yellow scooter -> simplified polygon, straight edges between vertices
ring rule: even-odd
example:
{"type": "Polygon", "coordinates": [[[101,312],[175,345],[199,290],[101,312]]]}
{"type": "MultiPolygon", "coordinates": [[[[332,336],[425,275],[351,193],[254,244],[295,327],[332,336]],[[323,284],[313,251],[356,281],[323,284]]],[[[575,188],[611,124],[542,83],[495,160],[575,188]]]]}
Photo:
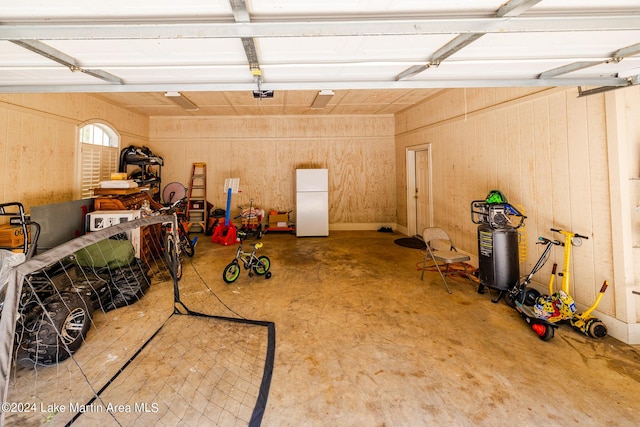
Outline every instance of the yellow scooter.
{"type": "Polygon", "coordinates": [[[583,239],[589,239],[585,236],[564,230],[551,228],[551,231],[559,233],[564,236],[564,242],[560,243],[564,248],[562,271],[556,274],[562,277],[561,290],[554,291],[557,264],[554,264],[549,284],[549,296],[539,296],[534,306],[534,313],[552,323],[568,321],[573,328],[593,338],[604,338],[607,334],[606,324],[591,315],[600,302],[608,286],[607,280],[605,280],[593,305],[582,313],[577,313],[575,303],[569,292],[571,246],[581,246],[583,239]]]}

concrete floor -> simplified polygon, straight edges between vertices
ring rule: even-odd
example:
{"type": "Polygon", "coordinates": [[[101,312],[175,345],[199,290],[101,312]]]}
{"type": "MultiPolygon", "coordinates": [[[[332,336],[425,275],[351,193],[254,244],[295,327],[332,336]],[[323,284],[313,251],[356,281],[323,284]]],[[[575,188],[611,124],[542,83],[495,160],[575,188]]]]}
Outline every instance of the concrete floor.
{"type": "MultiPolygon", "coordinates": [[[[271,258],[273,277],[269,280],[242,273],[237,282],[225,286],[220,278],[223,267],[233,258],[234,249],[200,241],[193,263],[206,279],[220,299],[244,317],[274,321],[277,329],[276,360],[268,403],[262,424],[266,426],[313,426],[528,425],[634,426],[640,424],[640,349],[609,337],[598,341],[581,335],[567,326],[560,327],[552,340],[543,343],[512,308],[503,303],[493,304],[490,294],[478,295],[475,285],[463,278],[449,282],[453,293],[448,295],[438,274],[427,273],[423,282],[416,267],[425,253],[393,244],[394,239],[404,236],[394,233],[334,231],[328,238],[299,238],[286,234],[266,234],[261,252],[271,258]]],[[[207,309],[207,290],[184,293],[184,302],[192,309],[207,309]]]]}
{"type": "MultiPolygon", "coordinates": [[[[441,425],[452,426],[537,425],[634,426],[640,424],[640,347],[626,345],[610,337],[595,341],[561,325],[553,339],[543,343],[516,313],[503,302],[492,304],[490,294],[478,295],[475,285],[462,278],[449,281],[453,294],[448,294],[438,274],[427,272],[422,282],[417,267],[425,253],[393,244],[400,234],[369,231],[334,231],[326,238],[297,238],[290,234],[265,234],[259,253],[270,257],[272,278],[249,277],[244,269],[236,282],[227,286],[222,279],[223,268],[234,258],[236,247],[212,244],[206,236],[200,235],[194,259],[186,258],[180,291],[184,304],[192,310],[210,314],[273,321],[276,326],[276,358],[263,426],[400,426],[441,425]]],[[[96,316],[96,331],[121,334],[93,353],[91,343],[106,342],[105,337],[90,332],[86,345],[75,354],[80,359],[105,358],[103,365],[113,362],[115,348],[135,351],[138,345],[124,345],[125,340],[136,341],[130,328],[105,327],[132,316],[146,318],[145,327],[152,331],[170,314],[171,286],[153,286],[150,292],[137,304],[110,312],[104,317],[96,316]]],[[[57,398],[66,401],[80,396],[66,373],[64,391],[57,387],[57,398]]],[[[39,394],[48,389],[46,375],[66,369],[62,366],[38,370],[39,394]]],[[[136,383],[164,376],[148,370],[140,378],[129,380],[136,383]]],[[[197,425],[184,416],[176,425],[197,425]]],[[[147,425],[144,418],[138,418],[131,425],[147,425]]],[[[31,393],[29,385],[16,388],[31,393]]],[[[91,421],[88,425],[111,425],[91,421]]],[[[256,242],[249,238],[244,245],[256,242]]]]}

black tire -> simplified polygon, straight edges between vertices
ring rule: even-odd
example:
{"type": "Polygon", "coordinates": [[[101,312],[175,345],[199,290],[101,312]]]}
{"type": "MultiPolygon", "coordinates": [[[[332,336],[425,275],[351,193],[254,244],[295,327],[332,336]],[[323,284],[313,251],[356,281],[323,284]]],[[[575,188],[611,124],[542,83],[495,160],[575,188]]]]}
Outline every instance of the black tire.
{"type": "Polygon", "coordinates": [[[534,306],[537,300],[540,296],[540,292],[539,292],[535,289],[531,288],[527,288],[525,292],[524,301],[524,305],[529,306],[534,306]]]}
{"type": "Polygon", "coordinates": [[[64,292],[57,295],[53,295],[47,298],[43,302],[44,309],[36,319],[31,328],[24,345],[30,359],[35,362],[48,365],[63,361],[80,348],[91,325],[91,318],[93,311],[93,305],[79,294],[74,292],[64,292]]]}
{"type": "Polygon", "coordinates": [[[176,280],[180,280],[182,276],[182,263],[176,251],[176,247],[174,242],[174,238],[172,234],[167,234],[165,238],[165,257],[171,276],[176,280]]]}
{"type": "Polygon", "coordinates": [[[550,326],[547,326],[547,330],[545,334],[544,335],[540,337],[543,341],[547,341],[553,338],[554,336],[554,328],[550,326]]]}
{"type": "Polygon", "coordinates": [[[193,257],[195,253],[195,249],[192,243],[192,242],[186,234],[180,238],[182,247],[182,251],[189,257],[193,257]]]}
{"type": "Polygon", "coordinates": [[[260,256],[259,258],[258,256],[258,261],[253,267],[253,271],[258,275],[263,275],[265,274],[269,271],[270,267],[270,259],[266,256],[260,256]]]}
{"type": "Polygon", "coordinates": [[[608,333],[606,325],[601,321],[597,319],[591,319],[587,323],[586,328],[587,326],[587,335],[593,338],[604,338],[608,333]]]}
{"type": "Polygon", "coordinates": [[[178,224],[179,234],[179,239],[181,246],[183,252],[189,257],[193,257],[195,253],[195,249],[182,223],[181,219],[178,224]]]}
{"type": "Polygon", "coordinates": [[[551,326],[546,324],[540,324],[539,326],[545,327],[543,332],[537,332],[540,339],[544,341],[548,341],[554,337],[554,327],[551,326]]]}
{"type": "Polygon", "coordinates": [[[233,282],[238,279],[240,272],[240,268],[239,264],[235,261],[232,262],[226,266],[223,272],[223,280],[228,284],[233,282]]]}

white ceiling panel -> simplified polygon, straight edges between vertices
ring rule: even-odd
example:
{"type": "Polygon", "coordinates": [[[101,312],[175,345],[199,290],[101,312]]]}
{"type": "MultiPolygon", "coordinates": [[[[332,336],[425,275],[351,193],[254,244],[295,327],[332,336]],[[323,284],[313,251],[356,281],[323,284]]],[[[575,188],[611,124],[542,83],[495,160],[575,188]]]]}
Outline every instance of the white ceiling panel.
{"type": "Polygon", "coordinates": [[[619,49],[640,42],[640,30],[634,31],[615,31],[600,35],[587,32],[541,33],[486,34],[450,58],[452,60],[486,59],[490,58],[505,59],[511,58],[515,60],[522,59],[564,58],[569,59],[589,58],[594,59],[608,58],[619,49]]]}
{"type": "Polygon", "coordinates": [[[178,1],[168,0],[98,0],[21,0],[17,2],[3,1],[0,7],[1,16],[6,20],[40,20],[44,17],[54,20],[103,19],[128,19],[185,18],[210,18],[227,19],[232,16],[232,10],[228,0],[182,0],[178,1]]]}
{"type": "Polygon", "coordinates": [[[367,61],[379,63],[386,62],[427,61],[428,53],[433,51],[451,39],[450,35],[440,35],[414,36],[382,36],[326,37],[264,38],[259,40],[258,45],[262,64],[290,64],[293,59],[294,64],[305,63],[353,63],[367,61]]]}
{"type": "Polygon", "coordinates": [[[138,67],[134,68],[116,67],[104,67],[103,70],[120,77],[126,82],[125,85],[157,84],[161,86],[164,82],[171,81],[183,81],[185,72],[189,74],[189,79],[195,83],[219,83],[223,84],[229,81],[250,85],[254,84],[252,76],[246,73],[246,66],[232,66],[216,67],[194,66],[187,67],[175,66],[165,66],[163,67],[138,67]]]}
{"type": "Polygon", "coordinates": [[[639,6],[637,0],[614,0],[610,1],[590,0],[545,0],[531,7],[531,13],[562,13],[566,14],[585,13],[606,13],[612,11],[626,11],[637,12],[639,6]]]}
{"type": "Polygon", "coordinates": [[[256,18],[274,18],[307,16],[324,17],[365,16],[413,15],[418,14],[489,14],[497,9],[505,1],[497,0],[481,0],[467,1],[445,0],[410,0],[400,1],[378,0],[342,0],[324,1],[290,0],[260,1],[248,1],[251,6],[252,16],[256,18]]]}
{"type": "Polygon", "coordinates": [[[126,48],[123,48],[124,41],[118,40],[42,40],[48,45],[67,54],[76,58],[83,58],[79,62],[84,66],[93,67],[124,66],[132,64],[143,66],[160,66],[229,65],[246,65],[246,58],[242,49],[242,42],[238,39],[193,39],[187,43],[183,40],[172,39],[166,40],[146,40],[131,40],[126,42],[126,48]]]}
{"type": "MultiPolygon", "coordinates": [[[[58,67],[46,67],[34,69],[27,67],[22,67],[10,68],[0,67],[0,81],[4,84],[8,85],[29,86],[38,81],[47,81],[53,84],[62,86],[73,85],[91,85],[102,86],[106,91],[110,85],[106,82],[99,80],[87,74],[80,72],[73,72],[65,67],[60,66],[58,67]]],[[[58,92],[53,89],[48,92],[58,92]]]]}
{"type": "Polygon", "coordinates": [[[124,106],[123,94],[130,94],[128,107],[147,115],[187,114],[164,99],[164,91],[182,91],[202,101],[201,110],[189,114],[264,114],[268,111],[278,111],[282,114],[343,114],[347,111],[390,114],[408,105],[390,101],[399,97],[419,101],[415,96],[451,87],[550,86],[585,86],[613,89],[640,82],[640,2],[633,0],[338,0],[315,2],[304,0],[74,0],[23,0],[0,2],[0,93],[55,92],[90,92],[124,106]],[[325,110],[310,110],[310,104],[320,89],[333,89],[336,94],[325,110]],[[252,93],[258,90],[275,90],[274,99],[255,99],[252,93]],[[384,106],[370,100],[382,98],[384,106]]]}
{"type": "Polygon", "coordinates": [[[0,41],[0,70],[6,68],[26,67],[49,66],[53,65],[51,60],[27,50],[8,41],[0,41]]]}

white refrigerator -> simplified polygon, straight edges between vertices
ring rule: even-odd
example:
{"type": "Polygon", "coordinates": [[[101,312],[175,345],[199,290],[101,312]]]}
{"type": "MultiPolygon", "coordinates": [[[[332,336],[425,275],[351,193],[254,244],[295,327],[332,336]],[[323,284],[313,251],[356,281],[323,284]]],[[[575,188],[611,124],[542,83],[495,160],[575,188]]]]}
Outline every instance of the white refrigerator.
{"type": "Polygon", "coordinates": [[[328,192],[328,169],[296,169],[296,237],[311,236],[329,236],[329,215],[328,192]]]}

